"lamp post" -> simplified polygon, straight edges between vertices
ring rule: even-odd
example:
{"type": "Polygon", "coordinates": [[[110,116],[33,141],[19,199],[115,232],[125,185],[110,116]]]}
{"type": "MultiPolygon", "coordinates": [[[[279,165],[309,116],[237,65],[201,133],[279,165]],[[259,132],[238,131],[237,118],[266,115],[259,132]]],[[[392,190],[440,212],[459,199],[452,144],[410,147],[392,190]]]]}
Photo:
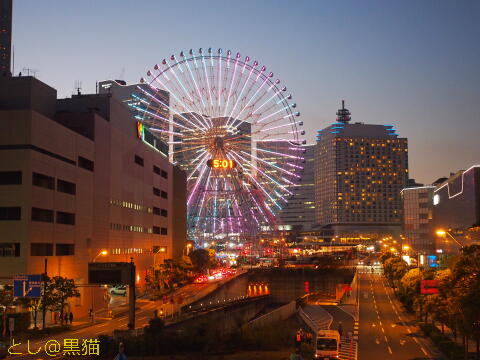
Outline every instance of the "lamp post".
{"type": "Polygon", "coordinates": [[[451,233],[442,229],[438,229],[437,231],[436,229],[436,235],[440,237],[442,237],[446,239],[446,235],[448,235],[460,248],[461,249],[462,249],[464,245],[462,244],[450,234],[451,233]]]}
{"type": "MultiPolygon", "coordinates": [[[[94,323],[94,288],[92,288],[91,293],[91,313],[92,323],[94,323]]],[[[94,263],[96,259],[100,256],[104,256],[108,255],[108,251],[104,250],[102,250],[92,259],[92,263],[94,263]]]]}

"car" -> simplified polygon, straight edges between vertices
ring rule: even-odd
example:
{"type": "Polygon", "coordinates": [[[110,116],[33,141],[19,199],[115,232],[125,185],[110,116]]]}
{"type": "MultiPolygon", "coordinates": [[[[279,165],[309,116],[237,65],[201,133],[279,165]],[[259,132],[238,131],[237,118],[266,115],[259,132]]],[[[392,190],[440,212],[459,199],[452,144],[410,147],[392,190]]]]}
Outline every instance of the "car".
{"type": "Polygon", "coordinates": [[[109,293],[113,295],[120,295],[125,296],[126,294],[126,286],[124,285],[116,285],[118,286],[113,286],[113,287],[109,289],[109,293]]]}
{"type": "Polygon", "coordinates": [[[358,265],[362,265],[365,263],[363,261],[359,261],[358,264],[358,265]]]}

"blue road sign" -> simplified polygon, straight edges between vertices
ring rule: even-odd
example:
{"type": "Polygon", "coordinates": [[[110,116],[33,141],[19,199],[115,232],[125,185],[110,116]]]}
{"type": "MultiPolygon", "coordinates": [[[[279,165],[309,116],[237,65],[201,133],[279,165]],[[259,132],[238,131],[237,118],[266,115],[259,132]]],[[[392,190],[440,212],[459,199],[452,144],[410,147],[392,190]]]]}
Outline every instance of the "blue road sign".
{"type": "Polygon", "coordinates": [[[41,291],[40,292],[41,286],[41,275],[15,275],[14,278],[14,297],[26,297],[35,298],[40,297],[41,291]]]}

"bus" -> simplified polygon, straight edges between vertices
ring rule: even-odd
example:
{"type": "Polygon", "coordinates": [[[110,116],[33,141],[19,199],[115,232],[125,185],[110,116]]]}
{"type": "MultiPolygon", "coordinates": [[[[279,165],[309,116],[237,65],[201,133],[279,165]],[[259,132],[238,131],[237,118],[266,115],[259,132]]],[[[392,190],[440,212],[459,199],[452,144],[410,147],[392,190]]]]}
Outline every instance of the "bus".
{"type": "Polygon", "coordinates": [[[338,331],[334,330],[319,330],[316,337],[315,342],[315,359],[334,360],[339,359],[340,343],[340,335],[338,331]]]}

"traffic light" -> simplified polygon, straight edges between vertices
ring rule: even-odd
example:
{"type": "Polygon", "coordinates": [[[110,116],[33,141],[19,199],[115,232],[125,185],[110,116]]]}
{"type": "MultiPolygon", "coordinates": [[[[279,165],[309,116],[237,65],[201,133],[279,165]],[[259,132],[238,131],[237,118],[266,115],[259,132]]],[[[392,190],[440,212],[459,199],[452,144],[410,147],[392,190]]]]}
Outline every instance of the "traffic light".
{"type": "Polygon", "coordinates": [[[304,283],[304,289],[305,293],[309,293],[309,283],[310,282],[306,281],[304,283]]]}

